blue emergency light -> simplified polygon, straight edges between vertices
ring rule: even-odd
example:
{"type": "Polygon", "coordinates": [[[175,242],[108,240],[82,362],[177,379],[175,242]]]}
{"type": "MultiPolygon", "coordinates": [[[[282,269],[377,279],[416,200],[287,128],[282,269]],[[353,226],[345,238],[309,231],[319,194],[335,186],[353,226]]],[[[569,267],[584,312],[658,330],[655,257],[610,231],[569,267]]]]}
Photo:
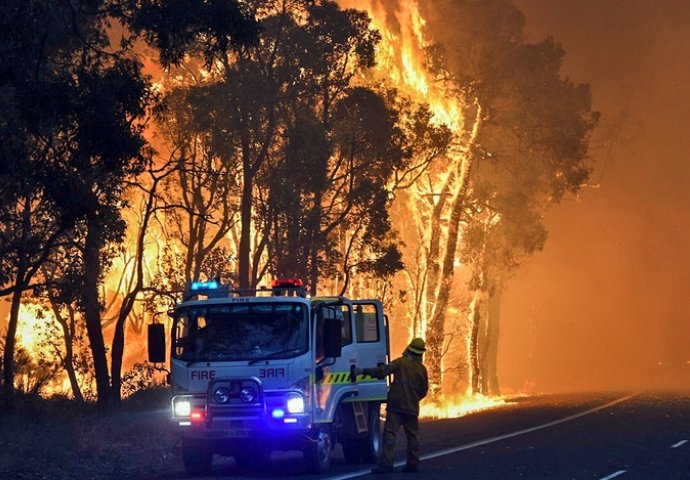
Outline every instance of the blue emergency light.
{"type": "Polygon", "coordinates": [[[215,279],[210,281],[206,281],[204,282],[200,281],[192,282],[190,289],[192,291],[211,290],[215,290],[219,288],[219,284],[215,279]]]}

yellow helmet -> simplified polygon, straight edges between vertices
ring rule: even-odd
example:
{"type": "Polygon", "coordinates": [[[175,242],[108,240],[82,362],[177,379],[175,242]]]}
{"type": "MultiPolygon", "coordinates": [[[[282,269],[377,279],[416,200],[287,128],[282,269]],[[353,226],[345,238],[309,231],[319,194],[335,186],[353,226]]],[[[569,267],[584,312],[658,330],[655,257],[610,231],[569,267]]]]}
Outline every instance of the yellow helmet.
{"type": "Polygon", "coordinates": [[[414,338],[410,343],[407,348],[412,352],[420,355],[424,353],[426,349],[425,348],[425,341],[421,338],[414,338]]]}

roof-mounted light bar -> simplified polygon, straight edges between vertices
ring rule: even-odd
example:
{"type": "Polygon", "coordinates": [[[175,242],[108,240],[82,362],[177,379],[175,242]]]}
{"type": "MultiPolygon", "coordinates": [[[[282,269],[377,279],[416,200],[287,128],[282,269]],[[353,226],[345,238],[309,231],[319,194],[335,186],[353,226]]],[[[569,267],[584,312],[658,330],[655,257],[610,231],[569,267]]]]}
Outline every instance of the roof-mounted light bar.
{"type": "Polygon", "coordinates": [[[291,278],[289,279],[276,279],[272,280],[271,284],[271,288],[296,288],[304,286],[303,281],[299,278],[291,278]]]}
{"type": "Polygon", "coordinates": [[[273,295],[281,295],[285,296],[290,295],[297,295],[302,297],[306,297],[306,290],[303,281],[299,278],[290,278],[288,279],[274,279],[271,283],[271,288],[273,291],[273,295]]]}
{"type": "Polygon", "coordinates": [[[190,291],[199,291],[216,290],[220,287],[220,283],[216,280],[209,281],[198,281],[192,282],[189,288],[190,291]]]}
{"type": "Polygon", "coordinates": [[[208,298],[219,298],[231,296],[254,296],[263,293],[267,293],[273,296],[294,296],[307,297],[306,290],[303,281],[298,278],[290,278],[286,279],[276,279],[271,281],[271,288],[262,287],[258,289],[233,289],[231,285],[221,283],[220,280],[196,281],[192,282],[188,287],[184,295],[184,301],[190,300],[195,297],[204,296],[208,298]]]}
{"type": "Polygon", "coordinates": [[[208,298],[214,298],[227,297],[231,289],[231,285],[223,285],[217,278],[216,280],[200,281],[195,281],[190,284],[184,295],[184,301],[188,300],[196,296],[204,295],[208,298]]]}

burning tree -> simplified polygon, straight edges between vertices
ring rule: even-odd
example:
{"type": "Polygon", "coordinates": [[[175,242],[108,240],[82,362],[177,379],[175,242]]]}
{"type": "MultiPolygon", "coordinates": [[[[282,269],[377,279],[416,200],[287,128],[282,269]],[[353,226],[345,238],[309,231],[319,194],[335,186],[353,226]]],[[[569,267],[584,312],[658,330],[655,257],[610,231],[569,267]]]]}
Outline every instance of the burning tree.
{"type": "Polygon", "coordinates": [[[438,153],[405,192],[400,192],[392,208],[414,213],[400,216],[399,226],[407,243],[405,280],[413,293],[408,328],[411,334],[427,336],[427,355],[432,391],[441,394],[444,369],[456,368],[445,356],[455,350],[452,363],[465,363],[471,392],[498,391],[495,369],[498,302],[504,276],[518,267],[521,258],[541,248],[547,236],[541,220],[546,209],[568,192],[575,192],[590,174],[586,162],[588,134],[596,124],[597,116],[591,112],[588,89],[559,77],[563,51],[550,39],[533,45],[522,41],[524,18],[510,0],[434,2],[397,1],[391,2],[350,1],[342,3],[367,9],[382,33],[383,45],[379,52],[379,74],[389,79],[402,92],[429,103],[436,124],[445,124],[454,134],[448,148],[438,153]],[[456,274],[468,276],[464,322],[453,318],[454,330],[447,330],[449,306],[463,307],[453,295],[456,274]]]}
{"type": "Polygon", "coordinates": [[[474,2],[438,2],[428,6],[430,24],[437,25],[453,17],[462,27],[460,36],[438,29],[437,40],[446,46],[448,65],[455,78],[468,85],[486,112],[476,139],[482,155],[476,157],[472,180],[472,197],[466,201],[467,224],[462,257],[472,271],[470,287],[474,292],[470,315],[472,333],[470,340],[471,387],[474,392],[497,393],[498,383],[495,375],[500,294],[505,276],[519,266],[521,259],[542,248],[547,236],[542,221],[546,209],[561,199],[564,194],[577,192],[591,173],[587,161],[588,136],[597,123],[598,114],[592,112],[588,88],[561,77],[560,72],[564,51],[549,38],[534,44],[525,43],[522,39],[524,19],[510,1],[496,0],[479,4],[474,2]]]}
{"type": "MultiPolygon", "coordinates": [[[[130,0],[100,4],[101,10],[76,9],[77,30],[60,4],[49,12],[56,22],[40,23],[44,11],[34,2],[10,3],[27,26],[2,52],[3,73],[20,64],[23,73],[1,77],[10,87],[0,100],[10,114],[2,125],[2,220],[16,232],[0,236],[2,293],[14,295],[17,313],[23,292],[50,279],[52,299],[83,315],[91,347],[100,402],[119,395],[126,323],[142,293],[155,280],[170,290],[196,279],[226,274],[242,288],[256,287],[267,274],[304,277],[313,293],[323,283],[342,293],[367,290],[404,268],[393,284],[411,293],[401,330],[427,338],[432,390],[441,394],[446,370],[468,371],[471,391],[489,393],[499,389],[495,373],[499,302],[505,278],[527,256],[541,248],[547,236],[542,221],[546,208],[580,187],[590,173],[586,161],[588,135],[596,123],[587,89],[559,76],[563,51],[550,38],[533,45],[522,41],[523,17],[509,0],[420,2],[351,0],[185,1],[130,0]],[[157,85],[164,100],[156,110],[156,131],[164,141],[155,158],[144,142],[142,120],[153,98],[126,35],[121,48],[109,44],[104,24],[113,15],[157,50],[166,77],[157,85]],[[105,295],[101,287],[113,262],[122,273],[126,292],[105,295]],[[103,305],[113,302],[112,371],[107,368],[103,305]],[[144,276],[144,259],[163,243],[160,254],[169,263],[144,276]],[[140,224],[121,263],[116,248],[125,239],[126,221],[140,224]],[[140,217],[123,208],[142,200],[140,217]],[[153,245],[145,240],[155,230],[161,241],[153,245]],[[69,264],[39,269],[48,260],[65,263],[69,264]],[[50,42],[35,46],[38,31],[50,42]],[[125,187],[133,184],[142,189],[133,196],[125,187]],[[26,99],[39,97],[38,107],[26,99]]],[[[17,317],[14,303],[6,343],[11,351],[17,317]]],[[[6,351],[4,377],[11,378],[12,357],[6,351]]]]}

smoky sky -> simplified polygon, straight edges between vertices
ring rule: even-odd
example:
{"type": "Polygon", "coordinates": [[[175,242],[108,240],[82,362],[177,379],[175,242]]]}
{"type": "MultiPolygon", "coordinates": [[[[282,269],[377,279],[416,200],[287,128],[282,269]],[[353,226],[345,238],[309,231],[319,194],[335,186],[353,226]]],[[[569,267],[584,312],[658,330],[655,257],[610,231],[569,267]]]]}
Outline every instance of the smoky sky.
{"type": "Polygon", "coordinates": [[[544,251],[533,256],[511,281],[503,298],[498,375],[505,391],[525,389],[538,392],[690,386],[690,89],[690,0],[515,0],[526,17],[526,29],[529,41],[538,41],[550,34],[566,51],[562,73],[574,82],[590,84],[594,109],[602,113],[600,126],[592,137],[590,154],[595,167],[588,185],[583,187],[578,198],[568,198],[549,212],[545,222],[550,233],[544,251]]]}

